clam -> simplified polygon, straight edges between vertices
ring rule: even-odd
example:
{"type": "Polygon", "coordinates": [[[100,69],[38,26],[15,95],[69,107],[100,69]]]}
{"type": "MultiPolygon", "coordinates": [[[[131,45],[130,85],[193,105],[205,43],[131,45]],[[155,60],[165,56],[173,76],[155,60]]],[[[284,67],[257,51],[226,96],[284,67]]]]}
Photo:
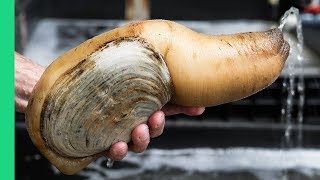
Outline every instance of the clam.
{"type": "Polygon", "coordinates": [[[241,99],[253,94],[270,85],[280,75],[289,52],[289,45],[283,38],[281,30],[277,29],[272,29],[261,32],[252,32],[223,35],[207,35],[198,33],[172,21],[160,20],[150,20],[131,23],[96,36],[84,42],[63,54],[50,64],[34,88],[27,107],[26,116],[27,129],[33,143],[48,160],[64,174],[74,174],[102,155],[115,142],[122,141],[129,142],[131,131],[138,125],[145,122],[155,111],[160,109],[168,102],[186,106],[213,106],[241,99]]]}

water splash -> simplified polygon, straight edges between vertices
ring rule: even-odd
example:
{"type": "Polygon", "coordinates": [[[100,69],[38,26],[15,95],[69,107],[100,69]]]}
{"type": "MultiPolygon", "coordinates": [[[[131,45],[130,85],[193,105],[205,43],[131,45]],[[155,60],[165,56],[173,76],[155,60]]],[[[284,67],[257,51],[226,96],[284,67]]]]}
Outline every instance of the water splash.
{"type": "Polygon", "coordinates": [[[114,160],[110,159],[112,158],[107,158],[106,166],[109,168],[113,168],[112,167],[114,163],[114,160]]]}
{"type": "MultiPolygon", "coordinates": [[[[303,111],[305,100],[303,68],[303,47],[304,45],[303,40],[303,36],[301,19],[298,8],[292,7],[286,11],[280,20],[280,24],[278,28],[283,31],[284,26],[287,24],[289,17],[295,16],[296,22],[296,28],[297,38],[298,42],[297,42],[296,46],[298,53],[297,58],[298,62],[292,61],[288,61],[288,77],[285,78],[283,84],[283,91],[287,93],[287,97],[285,102],[282,107],[281,114],[281,118],[282,122],[286,124],[286,128],[284,136],[284,147],[288,148],[292,147],[292,142],[291,138],[292,134],[293,118],[293,110],[295,97],[298,97],[298,104],[296,122],[298,129],[297,142],[297,146],[300,147],[302,146],[303,132],[302,134],[303,116],[303,111]]],[[[293,43],[289,41],[290,46],[293,46],[293,43]]]]}

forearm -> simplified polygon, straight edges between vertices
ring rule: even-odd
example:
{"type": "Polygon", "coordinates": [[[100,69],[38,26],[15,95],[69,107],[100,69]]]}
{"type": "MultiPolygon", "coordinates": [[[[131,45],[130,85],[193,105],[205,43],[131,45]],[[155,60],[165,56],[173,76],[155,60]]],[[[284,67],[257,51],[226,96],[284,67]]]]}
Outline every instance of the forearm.
{"type": "Polygon", "coordinates": [[[20,54],[16,52],[15,53],[15,111],[19,112],[24,113],[28,103],[28,100],[35,85],[40,78],[45,69],[45,68],[38,64],[34,63],[25,57],[20,54]]]}

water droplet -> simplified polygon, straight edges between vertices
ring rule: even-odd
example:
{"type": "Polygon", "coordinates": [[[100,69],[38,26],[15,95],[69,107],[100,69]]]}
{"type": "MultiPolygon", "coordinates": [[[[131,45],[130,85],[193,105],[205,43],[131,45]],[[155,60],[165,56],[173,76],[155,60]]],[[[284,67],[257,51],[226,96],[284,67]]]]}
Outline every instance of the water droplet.
{"type": "Polygon", "coordinates": [[[285,136],[286,138],[290,137],[291,133],[291,127],[290,125],[288,129],[287,127],[287,130],[285,132],[285,136]]]}
{"type": "Polygon", "coordinates": [[[282,85],[283,87],[287,87],[287,83],[284,81],[282,85]]]}
{"type": "Polygon", "coordinates": [[[111,168],[113,166],[114,162],[115,161],[110,158],[107,158],[106,166],[109,168],[111,168]]]}
{"type": "Polygon", "coordinates": [[[35,154],[34,157],[35,160],[40,160],[41,158],[42,157],[38,154],[35,154]]]}

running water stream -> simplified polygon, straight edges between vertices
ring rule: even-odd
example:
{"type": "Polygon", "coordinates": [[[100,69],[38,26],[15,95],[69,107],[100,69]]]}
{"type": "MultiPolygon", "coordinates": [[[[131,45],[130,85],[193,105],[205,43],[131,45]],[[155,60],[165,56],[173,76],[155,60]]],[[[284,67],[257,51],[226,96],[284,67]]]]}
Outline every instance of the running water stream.
{"type": "MultiPolygon", "coordinates": [[[[280,21],[279,29],[283,31],[283,29],[289,18],[295,18],[296,22],[296,30],[297,42],[296,44],[292,43],[292,40],[288,40],[291,47],[289,56],[292,55],[293,48],[297,48],[297,56],[288,61],[287,67],[288,72],[288,76],[284,79],[283,84],[283,90],[287,97],[282,106],[281,114],[281,118],[282,122],[286,125],[282,147],[284,149],[297,147],[298,148],[302,146],[303,132],[303,112],[305,97],[304,89],[303,62],[303,38],[301,17],[297,8],[292,7],[285,12],[280,21]],[[295,147],[292,140],[292,128],[295,123],[297,130],[297,137],[295,147]],[[294,110],[295,106],[297,106],[296,115],[294,110]],[[296,59],[298,61],[291,61],[296,59]],[[298,99],[296,102],[296,97],[298,99]]],[[[282,177],[282,180],[286,180],[290,178],[288,178],[288,172],[289,171],[285,170],[282,177]]]]}
{"type": "MultiPolygon", "coordinates": [[[[303,134],[302,130],[303,122],[303,112],[305,97],[304,87],[303,64],[303,36],[301,19],[298,8],[292,7],[285,12],[280,21],[280,24],[278,28],[284,31],[284,27],[290,17],[291,19],[293,15],[296,20],[296,24],[297,44],[293,44],[291,40],[289,42],[292,52],[293,46],[296,46],[297,52],[297,61],[288,61],[287,66],[288,76],[284,79],[283,86],[283,90],[287,95],[286,99],[283,104],[281,112],[281,120],[286,126],[284,137],[283,148],[290,148],[293,146],[292,137],[292,129],[294,124],[296,124],[297,130],[297,137],[296,146],[301,148],[303,134]],[[295,104],[297,104],[297,112],[295,117],[294,108],[295,104]],[[297,103],[296,102],[295,98],[298,98],[297,103]]],[[[292,54],[291,51],[289,56],[292,54]]]]}

